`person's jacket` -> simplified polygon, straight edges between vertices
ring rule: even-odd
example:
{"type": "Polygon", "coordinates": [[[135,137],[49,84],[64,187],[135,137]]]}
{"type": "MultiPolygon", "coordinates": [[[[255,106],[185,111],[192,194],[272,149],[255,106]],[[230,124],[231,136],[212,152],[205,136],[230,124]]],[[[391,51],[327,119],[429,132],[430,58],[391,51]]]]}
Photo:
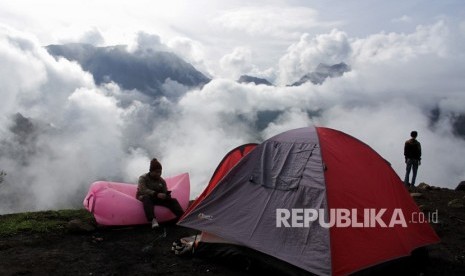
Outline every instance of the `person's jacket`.
{"type": "Polygon", "coordinates": [[[410,159],[421,160],[421,144],[416,139],[412,138],[405,142],[404,153],[404,155],[406,159],[410,159]]]}
{"type": "Polygon", "coordinates": [[[165,181],[162,177],[156,178],[151,177],[149,173],[147,173],[139,177],[138,183],[138,187],[136,195],[137,198],[140,199],[140,197],[145,195],[152,196],[156,196],[156,194],[161,193],[167,193],[167,186],[165,181]]]}

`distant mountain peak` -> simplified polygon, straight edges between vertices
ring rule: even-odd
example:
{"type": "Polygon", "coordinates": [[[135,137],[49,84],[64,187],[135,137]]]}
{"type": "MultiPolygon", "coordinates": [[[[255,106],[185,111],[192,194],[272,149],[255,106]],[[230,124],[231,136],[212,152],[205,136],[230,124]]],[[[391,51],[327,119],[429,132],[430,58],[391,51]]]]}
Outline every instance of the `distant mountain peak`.
{"type": "Polygon", "coordinates": [[[257,85],[262,84],[270,86],[274,85],[267,80],[262,78],[260,78],[246,75],[242,75],[238,80],[239,83],[253,83],[257,85]]]}
{"type": "Polygon", "coordinates": [[[201,86],[209,82],[210,79],[197,70],[190,64],[186,62],[173,53],[164,51],[142,51],[128,52],[126,45],[121,45],[102,47],[96,47],[89,44],[71,43],[73,44],[55,45],[45,46],[50,54],[56,57],[61,57],[78,62],[84,70],[90,72],[93,76],[96,83],[99,84],[111,81],[115,82],[123,88],[129,90],[136,89],[145,94],[156,97],[163,95],[163,90],[162,86],[168,78],[188,87],[194,87],[201,86]]]}
{"type": "Polygon", "coordinates": [[[351,67],[343,62],[337,64],[331,65],[320,63],[313,72],[309,73],[305,75],[298,81],[292,84],[291,86],[299,86],[309,81],[316,85],[322,84],[328,77],[332,78],[334,77],[338,77],[342,76],[345,72],[349,72],[351,67]]]}

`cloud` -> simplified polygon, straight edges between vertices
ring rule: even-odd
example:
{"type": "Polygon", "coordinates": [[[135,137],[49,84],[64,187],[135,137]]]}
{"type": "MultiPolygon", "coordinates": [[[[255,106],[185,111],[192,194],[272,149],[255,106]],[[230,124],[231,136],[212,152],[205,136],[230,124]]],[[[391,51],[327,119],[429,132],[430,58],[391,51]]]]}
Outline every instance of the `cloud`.
{"type": "Polygon", "coordinates": [[[213,23],[224,29],[234,31],[242,32],[252,36],[262,36],[294,38],[298,37],[302,30],[306,30],[321,27],[337,26],[339,22],[325,22],[318,19],[318,11],[307,7],[290,7],[268,6],[261,6],[259,7],[253,7],[239,8],[232,10],[226,10],[219,16],[213,19],[213,23]]]}
{"type": "Polygon", "coordinates": [[[392,22],[395,23],[408,23],[412,22],[412,18],[410,16],[404,15],[403,16],[392,19],[392,22]]]}
{"type": "Polygon", "coordinates": [[[298,128],[315,125],[315,123],[305,110],[297,108],[290,108],[282,113],[277,119],[272,122],[270,122],[266,129],[261,132],[262,137],[268,137],[268,138],[288,130],[298,128]]]}
{"type": "Polygon", "coordinates": [[[334,28],[329,34],[323,34],[313,37],[307,34],[302,35],[297,43],[292,44],[288,49],[286,54],[279,60],[279,78],[278,82],[283,85],[290,84],[298,80],[304,75],[312,71],[321,63],[329,64],[331,65],[346,61],[350,56],[352,49],[347,34],[334,28]]]}
{"type": "Polygon", "coordinates": [[[128,50],[131,52],[137,52],[135,51],[141,52],[154,51],[152,52],[163,51],[167,51],[168,47],[164,44],[162,42],[160,36],[140,31],[141,32],[138,32],[134,41],[128,46],[128,50]]]}
{"type": "Polygon", "coordinates": [[[246,47],[236,47],[229,53],[220,58],[219,66],[220,65],[215,75],[217,77],[222,77],[237,80],[240,76],[245,75],[256,77],[264,78],[272,82],[276,79],[276,70],[273,68],[262,69],[254,63],[255,59],[254,59],[257,55],[250,48],[246,47]]]}
{"type": "Polygon", "coordinates": [[[93,27],[73,26],[69,26],[66,30],[62,30],[57,44],[81,43],[90,44],[94,46],[103,46],[105,43],[105,39],[103,34],[98,27],[93,27]]]}
{"type": "Polygon", "coordinates": [[[0,32],[0,59],[10,72],[4,72],[8,78],[2,79],[2,86],[6,88],[4,96],[7,100],[1,110],[0,139],[0,167],[8,173],[0,190],[2,201],[0,205],[0,213],[15,211],[44,209],[74,206],[83,199],[79,197],[93,179],[121,179],[122,160],[127,160],[127,150],[123,148],[122,127],[125,114],[115,98],[106,94],[111,87],[103,89],[95,86],[91,76],[74,63],[69,62],[63,59],[55,60],[33,38],[10,29],[2,28],[0,32]]]}
{"type": "Polygon", "coordinates": [[[95,27],[88,31],[87,31],[80,37],[78,41],[81,43],[92,44],[90,45],[99,46],[104,45],[105,41],[105,40],[102,34],[98,29],[98,28],[95,27]]]}
{"type": "Polygon", "coordinates": [[[238,47],[233,50],[233,52],[226,55],[221,58],[220,63],[221,68],[223,72],[224,76],[229,77],[232,79],[238,79],[242,75],[247,73],[251,71],[253,67],[251,63],[252,57],[252,52],[250,49],[243,47],[238,47]]]}
{"type": "Polygon", "coordinates": [[[448,27],[442,20],[437,23],[429,26],[418,26],[415,32],[410,34],[388,33],[390,34],[381,33],[368,36],[366,39],[360,39],[353,43],[354,57],[356,61],[361,61],[385,63],[401,62],[416,58],[420,56],[434,53],[434,55],[442,56],[447,55],[450,32],[448,27]]]}
{"type": "Polygon", "coordinates": [[[186,37],[176,37],[167,42],[167,44],[170,49],[176,54],[194,66],[198,70],[205,74],[210,75],[208,68],[205,62],[206,55],[204,46],[199,42],[186,37]]]}

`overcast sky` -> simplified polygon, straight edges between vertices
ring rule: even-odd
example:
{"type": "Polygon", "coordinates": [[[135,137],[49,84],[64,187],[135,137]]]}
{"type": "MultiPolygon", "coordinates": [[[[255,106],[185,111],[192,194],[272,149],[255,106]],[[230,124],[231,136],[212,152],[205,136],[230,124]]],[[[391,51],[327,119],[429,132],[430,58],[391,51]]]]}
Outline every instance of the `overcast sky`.
{"type": "Polygon", "coordinates": [[[126,1],[99,0],[69,1],[46,0],[38,2],[34,1],[17,0],[0,2],[0,21],[8,26],[35,35],[41,44],[46,45],[54,43],[73,42],[80,41],[103,45],[130,44],[139,31],[159,35],[165,44],[182,46],[189,42],[191,47],[195,47],[191,53],[197,61],[206,63],[213,74],[219,74],[218,60],[238,48],[246,49],[250,54],[248,61],[262,71],[274,66],[287,48],[304,34],[312,36],[328,32],[334,29],[343,30],[350,38],[360,38],[379,33],[411,33],[420,25],[429,25],[441,20],[457,24],[465,17],[463,0],[414,0],[396,1],[374,0],[337,1],[331,0],[293,1],[223,1],[205,0],[193,1],[183,0],[161,1],[140,0],[126,1]]]}
{"type": "MultiPolygon", "coordinates": [[[[0,83],[2,100],[0,104],[0,169],[7,171],[6,182],[15,183],[14,187],[0,186],[0,193],[14,192],[35,195],[35,199],[23,207],[0,205],[0,213],[20,210],[65,207],[70,197],[80,197],[91,182],[103,178],[132,182],[145,171],[151,157],[156,156],[165,164],[164,175],[190,172],[194,198],[201,191],[224,154],[242,143],[259,142],[282,131],[314,124],[339,129],[366,142],[390,162],[402,179],[404,174],[403,145],[411,130],[417,130],[424,149],[423,163],[419,170],[418,182],[453,188],[465,178],[465,144],[463,139],[453,134],[453,119],[465,112],[465,53],[465,4],[462,0],[342,1],[323,0],[307,1],[144,1],[140,0],[122,1],[28,1],[0,1],[0,83]],[[157,112],[134,90],[131,95],[113,83],[99,86],[77,64],[52,58],[41,46],[83,41],[97,46],[125,44],[130,50],[140,46],[173,51],[214,80],[203,88],[190,91],[177,101],[163,101],[165,119],[161,122],[151,116],[157,112]],[[352,70],[339,78],[328,79],[321,85],[306,84],[299,87],[285,87],[315,69],[319,63],[333,64],[346,62],[352,70]],[[34,134],[33,149],[27,148],[23,142],[17,142],[11,132],[12,116],[17,112],[41,125],[41,131],[34,134]],[[260,111],[283,111],[280,116],[259,132],[252,127],[260,111]],[[234,81],[243,74],[266,78],[277,85],[273,87],[239,84],[234,81]],[[435,121],[431,121],[431,110],[441,110],[435,121]],[[18,155],[28,155],[32,160],[22,160],[18,155]],[[146,134],[147,124],[154,130],[146,134]]],[[[178,85],[166,82],[166,88],[180,89],[178,85]]]]}

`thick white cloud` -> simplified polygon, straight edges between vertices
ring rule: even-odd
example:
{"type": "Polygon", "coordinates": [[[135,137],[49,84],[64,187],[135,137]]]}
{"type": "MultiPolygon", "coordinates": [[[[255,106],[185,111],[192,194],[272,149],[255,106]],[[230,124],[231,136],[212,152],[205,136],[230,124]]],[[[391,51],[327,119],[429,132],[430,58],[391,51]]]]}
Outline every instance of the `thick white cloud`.
{"type": "Polygon", "coordinates": [[[186,37],[176,37],[167,42],[167,44],[170,49],[176,54],[194,66],[198,70],[207,75],[211,75],[211,71],[210,73],[208,67],[206,64],[206,60],[205,47],[199,42],[186,37]]]}
{"type": "Polygon", "coordinates": [[[42,117],[44,120],[61,115],[59,113],[50,113],[50,109],[59,112],[63,103],[72,91],[77,87],[93,85],[92,76],[82,71],[80,67],[74,63],[61,59],[57,61],[46,52],[33,37],[15,31],[5,27],[0,27],[0,59],[3,65],[1,75],[2,94],[5,95],[1,111],[3,116],[15,112],[22,112],[26,111],[36,117],[42,117]]]}
{"type": "Polygon", "coordinates": [[[156,35],[157,34],[152,34],[141,31],[139,32],[138,32],[135,40],[128,46],[128,50],[131,52],[140,51],[144,52],[147,51],[167,51],[168,47],[163,43],[162,42],[160,36],[156,35]]]}
{"type": "Polygon", "coordinates": [[[222,57],[220,61],[220,65],[224,76],[233,79],[238,79],[241,75],[249,73],[252,70],[253,66],[251,63],[252,59],[252,52],[249,48],[239,47],[233,50],[233,52],[222,57]]]}
{"type": "Polygon", "coordinates": [[[375,62],[380,63],[388,63],[408,61],[422,55],[433,53],[440,57],[450,54],[447,49],[451,35],[449,29],[442,20],[433,25],[425,26],[418,26],[415,32],[408,34],[391,33],[387,34],[383,33],[371,35],[364,39],[358,39],[354,44],[354,57],[356,61],[363,62],[365,61],[371,63],[375,62]]]}
{"type": "Polygon", "coordinates": [[[0,59],[3,65],[2,95],[6,100],[2,102],[0,132],[1,150],[0,167],[8,173],[2,186],[6,186],[5,190],[0,189],[3,203],[0,207],[0,213],[12,211],[66,207],[80,201],[79,197],[92,180],[103,178],[121,178],[122,161],[127,162],[127,153],[123,147],[122,127],[124,114],[116,99],[107,95],[109,87],[102,89],[95,86],[90,75],[86,73],[76,64],[62,59],[56,60],[47,53],[32,37],[3,27],[0,31],[0,59]],[[10,200],[16,204],[11,207],[10,200]],[[13,116],[19,112],[21,116],[13,116]]]}
{"type": "Polygon", "coordinates": [[[95,46],[99,46],[104,45],[105,41],[105,40],[101,32],[95,27],[90,30],[86,31],[82,36],[78,38],[78,42],[83,43],[90,44],[95,46]]]}
{"type": "Polygon", "coordinates": [[[346,62],[351,53],[351,46],[347,34],[341,31],[334,29],[328,34],[323,34],[313,37],[307,34],[302,35],[297,43],[293,44],[289,47],[287,53],[279,60],[279,78],[278,82],[283,85],[290,84],[298,80],[304,75],[315,70],[316,67],[321,63],[333,65],[342,62],[346,62]]]}

